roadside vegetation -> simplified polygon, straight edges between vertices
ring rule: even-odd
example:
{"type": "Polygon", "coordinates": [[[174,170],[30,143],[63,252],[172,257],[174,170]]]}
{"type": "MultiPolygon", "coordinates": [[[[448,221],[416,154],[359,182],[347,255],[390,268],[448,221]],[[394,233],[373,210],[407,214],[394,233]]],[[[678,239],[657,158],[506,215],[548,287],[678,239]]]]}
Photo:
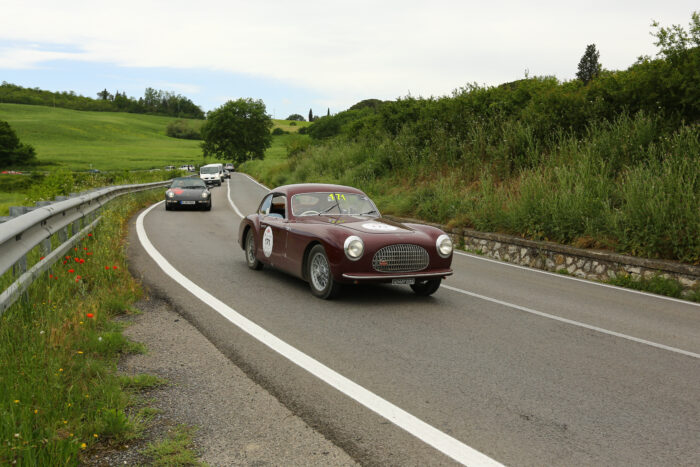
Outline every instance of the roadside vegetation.
{"type": "MultiPolygon", "coordinates": [[[[146,349],[140,344],[131,342],[122,335],[123,325],[113,319],[118,316],[133,313],[132,304],[143,292],[127,271],[124,247],[124,235],[128,219],[138,210],[162,198],[162,190],[123,196],[103,210],[103,221],[68,255],[32,284],[26,295],[7,310],[0,318],[0,465],[77,465],[96,450],[115,449],[140,437],[153,415],[140,393],[166,383],[153,375],[126,376],[117,374],[116,365],[119,358],[130,353],[142,353],[146,349]]],[[[2,291],[14,280],[11,270],[0,278],[2,291]]],[[[28,259],[30,266],[40,259],[36,250],[28,259]]]]}
{"type": "Polygon", "coordinates": [[[448,224],[452,227],[468,227],[587,247],[605,248],[643,257],[671,259],[700,265],[700,86],[700,17],[695,12],[688,32],[677,26],[665,28],[655,24],[653,34],[660,52],[656,58],[642,57],[625,71],[608,71],[595,64],[596,48],[589,46],[579,68],[588,71],[586,85],[581,78],[562,83],[553,77],[531,77],[494,87],[468,86],[455,90],[452,96],[426,99],[410,97],[384,102],[368,99],[337,115],[319,118],[304,131],[311,139],[286,140],[287,157],[269,154],[264,162],[252,161],[239,168],[271,186],[301,182],[331,182],[357,186],[372,195],[383,212],[448,224]]]}
{"type": "Polygon", "coordinates": [[[70,194],[107,186],[153,182],[170,179],[182,175],[181,171],[177,170],[167,171],[143,171],[139,172],[127,171],[120,171],[99,173],[79,172],[71,172],[65,169],[59,169],[48,173],[37,172],[27,175],[0,175],[0,216],[8,215],[10,206],[32,206],[38,201],[45,201],[52,200],[57,196],[66,196],[70,194]]]}

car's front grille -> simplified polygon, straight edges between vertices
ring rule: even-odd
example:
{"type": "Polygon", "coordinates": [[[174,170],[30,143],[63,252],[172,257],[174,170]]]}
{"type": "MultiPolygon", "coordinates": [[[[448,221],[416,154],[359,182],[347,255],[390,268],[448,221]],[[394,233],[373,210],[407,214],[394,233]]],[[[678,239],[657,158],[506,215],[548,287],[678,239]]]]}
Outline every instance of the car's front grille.
{"type": "Polygon", "coordinates": [[[413,272],[425,269],[429,263],[429,256],[426,250],[418,245],[408,244],[398,244],[385,247],[379,250],[374,256],[372,261],[372,265],[375,270],[381,272],[413,272]]]}

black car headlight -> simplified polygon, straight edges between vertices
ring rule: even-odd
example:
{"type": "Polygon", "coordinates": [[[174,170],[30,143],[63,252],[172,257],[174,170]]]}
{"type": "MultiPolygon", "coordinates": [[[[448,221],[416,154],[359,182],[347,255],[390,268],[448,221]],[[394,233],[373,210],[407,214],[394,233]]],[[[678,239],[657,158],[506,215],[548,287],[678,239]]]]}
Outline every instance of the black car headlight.
{"type": "Polygon", "coordinates": [[[359,260],[362,256],[364,252],[364,244],[361,238],[356,236],[349,236],[344,243],[344,250],[346,255],[350,260],[354,261],[359,260]]]}
{"type": "Polygon", "coordinates": [[[449,236],[444,233],[437,238],[436,243],[437,252],[441,257],[445,258],[449,257],[452,253],[453,249],[453,245],[451,240],[449,236]]]}

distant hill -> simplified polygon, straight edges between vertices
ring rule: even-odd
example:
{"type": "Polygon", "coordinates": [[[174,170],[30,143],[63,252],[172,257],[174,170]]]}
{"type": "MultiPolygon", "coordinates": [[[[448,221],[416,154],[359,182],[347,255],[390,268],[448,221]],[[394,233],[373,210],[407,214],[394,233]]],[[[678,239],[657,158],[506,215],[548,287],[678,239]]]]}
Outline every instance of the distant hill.
{"type": "MultiPolygon", "coordinates": [[[[165,127],[176,118],[170,117],[113,112],[80,111],[36,105],[9,104],[1,103],[0,108],[0,120],[8,121],[22,142],[34,146],[40,163],[55,164],[76,170],[93,168],[101,170],[124,170],[161,168],[167,165],[199,164],[203,162],[199,141],[179,139],[166,136],[165,127]]],[[[203,124],[203,120],[187,120],[192,127],[198,128],[203,124]]]]}

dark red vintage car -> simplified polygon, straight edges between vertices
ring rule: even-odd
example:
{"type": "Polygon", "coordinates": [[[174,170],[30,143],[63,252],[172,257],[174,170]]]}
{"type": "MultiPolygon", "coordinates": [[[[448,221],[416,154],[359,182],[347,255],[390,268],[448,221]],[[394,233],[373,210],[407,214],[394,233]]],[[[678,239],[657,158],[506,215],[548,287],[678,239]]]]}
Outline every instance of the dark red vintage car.
{"type": "Polygon", "coordinates": [[[338,294],[341,284],[355,284],[369,282],[408,284],[419,295],[430,295],[438,289],[443,278],[452,274],[451,266],[453,245],[449,237],[439,228],[418,224],[402,224],[382,218],[373,202],[360,190],[347,186],[323,184],[297,184],[275,188],[263,198],[257,212],[242,219],[239,230],[239,243],[244,251],[248,267],[258,270],[266,264],[308,281],[313,294],[322,298],[330,298],[338,294]]]}

